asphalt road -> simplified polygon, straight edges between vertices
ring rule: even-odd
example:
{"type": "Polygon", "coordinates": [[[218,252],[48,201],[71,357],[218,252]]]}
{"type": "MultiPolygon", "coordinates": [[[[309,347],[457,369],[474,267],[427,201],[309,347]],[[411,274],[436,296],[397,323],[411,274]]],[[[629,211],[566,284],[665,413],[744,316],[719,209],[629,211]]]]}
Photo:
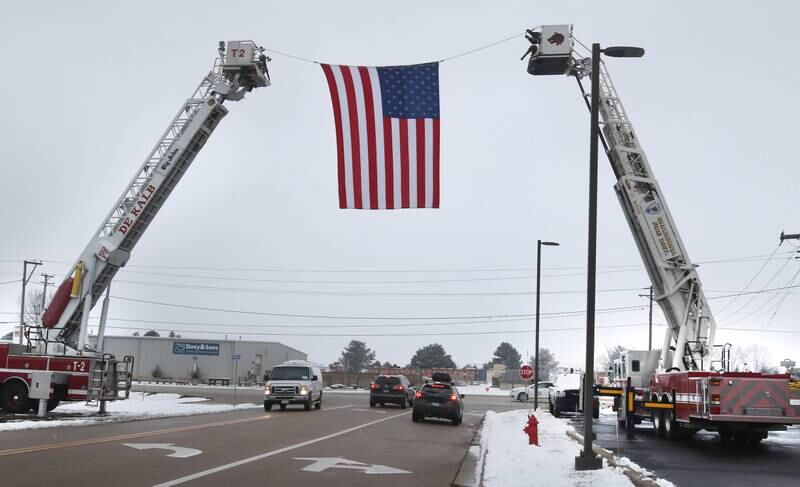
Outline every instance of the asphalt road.
{"type": "MultiPolygon", "coordinates": [[[[228,413],[128,422],[113,422],[81,427],[65,427],[3,432],[0,436],[0,475],[3,485],[25,486],[62,485],[168,486],[173,485],[227,486],[312,484],[316,486],[367,485],[440,486],[449,485],[455,477],[484,411],[519,408],[505,397],[474,396],[465,398],[465,412],[463,425],[453,426],[448,422],[432,420],[421,423],[412,423],[409,409],[403,410],[398,407],[369,408],[367,394],[346,394],[326,393],[322,410],[305,411],[299,406],[291,406],[286,411],[251,409],[228,413]],[[184,458],[170,457],[174,450],[149,448],[150,444],[168,444],[189,450],[177,450],[176,455],[191,455],[184,458]]],[[[234,391],[226,389],[200,389],[192,387],[192,395],[203,395],[219,402],[231,402],[234,391]]],[[[262,399],[261,390],[237,390],[238,402],[256,402],[262,399]]],[[[188,389],[158,387],[158,392],[184,392],[188,389]]]]}
{"type": "MultiPolygon", "coordinates": [[[[681,487],[736,486],[782,487],[800,484],[800,428],[794,426],[785,432],[771,432],[768,438],[755,446],[720,443],[717,433],[699,432],[691,440],[670,441],[656,436],[649,421],[637,426],[635,440],[627,441],[623,430],[617,431],[616,416],[601,416],[600,420],[594,422],[597,435],[597,444],[622,456],[628,457],[634,462],[681,487]]],[[[583,422],[576,419],[574,423],[578,432],[583,433],[583,422]]]]}

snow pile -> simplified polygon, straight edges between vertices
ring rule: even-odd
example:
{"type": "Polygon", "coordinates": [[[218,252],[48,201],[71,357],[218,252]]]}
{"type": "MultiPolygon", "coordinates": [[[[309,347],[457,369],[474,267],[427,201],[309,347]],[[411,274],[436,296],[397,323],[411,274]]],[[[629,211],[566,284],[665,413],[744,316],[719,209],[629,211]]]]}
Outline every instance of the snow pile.
{"type": "MultiPolygon", "coordinates": [[[[65,403],[61,405],[50,414],[53,419],[48,420],[30,419],[16,419],[6,422],[0,422],[0,431],[4,431],[90,424],[101,422],[121,421],[225,412],[234,410],[233,404],[198,404],[209,400],[201,397],[183,397],[177,394],[158,393],[160,394],[133,393],[128,400],[115,401],[107,403],[108,416],[98,416],[98,406],[88,406],[83,402],[65,403]]],[[[250,403],[236,405],[236,409],[247,409],[262,406],[250,403]]]]}
{"type": "Polygon", "coordinates": [[[523,429],[527,422],[527,410],[516,410],[502,413],[487,412],[481,434],[481,450],[484,457],[483,484],[487,487],[504,487],[540,485],[571,487],[577,485],[611,487],[632,485],[621,469],[610,467],[604,459],[604,469],[578,472],[574,467],[575,457],[579,455],[582,446],[566,435],[567,431],[573,429],[567,422],[557,419],[546,413],[538,413],[540,447],[528,444],[528,438],[523,429]]]}
{"type": "Polygon", "coordinates": [[[457,386],[458,391],[466,396],[475,395],[504,396],[509,396],[510,390],[506,390],[483,384],[485,385],[479,385],[457,386]]]}

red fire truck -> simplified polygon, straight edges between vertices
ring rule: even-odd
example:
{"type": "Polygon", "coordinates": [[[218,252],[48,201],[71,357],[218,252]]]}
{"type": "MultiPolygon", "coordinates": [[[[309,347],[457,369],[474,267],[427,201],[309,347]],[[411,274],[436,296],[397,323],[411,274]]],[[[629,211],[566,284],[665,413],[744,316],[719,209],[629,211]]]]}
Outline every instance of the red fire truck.
{"type": "Polygon", "coordinates": [[[111,282],[118,270],[126,264],[134,247],[228,110],[224,105],[224,101],[238,101],[255,88],[270,86],[265,50],[251,41],[232,41],[219,43],[219,55],[211,72],[205,76],[190,98],[185,102],[77,259],[46,309],[40,326],[27,326],[24,331],[26,344],[0,344],[0,409],[13,413],[25,413],[38,406],[39,414],[65,400],[81,400],[102,405],[107,401],[127,398],[130,388],[133,357],[117,358],[102,351],[111,282]],[[89,312],[104,294],[96,346],[89,346],[87,333],[89,312]]]}
{"type": "MultiPolygon", "coordinates": [[[[659,435],[674,438],[690,435],[700,429],[718,431],[722,438],[756,442],[766,437],[769,431],[785,429],[787,425],[800,424],[800,388],[785,374],[767,374],[730,371],[731,345],[715,345],[716,323],[706,298],[696,269],[678,232],[664,196],[604,63],[600,62],[598,71],[593,73],[591,55],[576,52],[571,25],[551,25],[529,30],[527,38],[531,42],[528,72],[533,75],[565,75],[576,78],[588,106],[591,97],[584,89],[581,80],[597,77],[600,136],[617,181],[614,188],[653,286],[655,300],[662,310],[668,325],[661,349],[653,351],[628,351],[615,363],[610,375],[616,387],[601,387],[599,393],[617,395],[618,421],[633,433],[633,425],[644,419],[651,422],[659,435]]],[[[607,50],[607,55],[622,55],[636,48],[614,48],[618,51],[607,50]]]]}

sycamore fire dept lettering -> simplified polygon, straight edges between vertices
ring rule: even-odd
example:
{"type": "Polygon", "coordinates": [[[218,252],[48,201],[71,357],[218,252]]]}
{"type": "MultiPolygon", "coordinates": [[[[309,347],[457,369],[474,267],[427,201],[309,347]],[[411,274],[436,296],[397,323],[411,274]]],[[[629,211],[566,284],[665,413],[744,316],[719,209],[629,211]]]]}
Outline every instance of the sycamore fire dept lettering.
{"type": "Polygon", "coordinates": [[[673,259],[682,255],[678,249],[674,237],[674,233],[670,225],[663,212],[662,206],[660,202],[656,200],[643,207],[643,212],[647,225],[657,244],[662,257],[666,260],[673,259]]]}

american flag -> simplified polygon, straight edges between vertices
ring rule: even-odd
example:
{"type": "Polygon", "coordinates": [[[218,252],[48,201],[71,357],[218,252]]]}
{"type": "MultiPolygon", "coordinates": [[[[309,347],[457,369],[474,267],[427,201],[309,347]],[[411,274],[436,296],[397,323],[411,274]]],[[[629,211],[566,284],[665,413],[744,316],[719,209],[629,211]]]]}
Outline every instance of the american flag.
{"type": "Polygon", "coordinates": [[[334,114],[337,145],[339,201],[340,208],[375,209],[422,208],[439,208],[439,155],[440,139],[438,62],[407,66],[377,67],[335,65],[321,64],[330,90],[334,114]]]}

